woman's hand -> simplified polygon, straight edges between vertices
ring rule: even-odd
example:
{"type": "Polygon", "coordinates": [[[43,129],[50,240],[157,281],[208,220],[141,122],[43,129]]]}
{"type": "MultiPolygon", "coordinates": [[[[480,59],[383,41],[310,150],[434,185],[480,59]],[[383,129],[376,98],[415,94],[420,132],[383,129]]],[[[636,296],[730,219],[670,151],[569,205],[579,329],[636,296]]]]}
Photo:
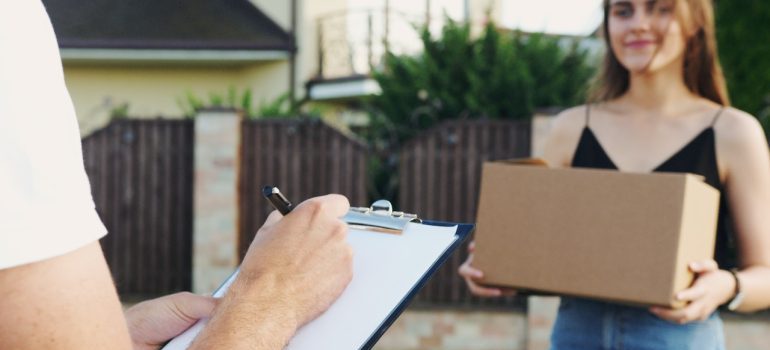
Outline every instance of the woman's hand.
{"type": "Polygon", "coordinates": [[[133,345],[135,350],[141,350],[160,349],[161,345],[180,334],[200,319],[210,317],[218,301],[210,296],[202,296],[186,292],[182,292],[142,302],[124,311],[133,345]]]}
{"type": "Polygon", "coordinates": [[[469,255],[466,261],[459,267],[458,272],[465,280],[472,294],[482,297],[490,297],[511,296],[516,294],[515,290],[504,288],[493,288],[483,287],[476,282],[483,277],[483,272],[472,267],[471,264],[473,260],[473,255],[475,248],[475,242],[471,242],[468,247],[469,255]]]}
{"type": "Polygon", "coordinates": [[[697,274],[696,280],[691,287],[676,294],[676,300],[689,302],[686,307],[679,309],[673,309],[658,307],[654,307],[650,308],[650,312],[666,320],[676,323],[683,324],[695,321],[704,321],[720,306],[732,298],[734,291],[735,283],[730,272],[718,269],[717,263],[713,260],[707,260],[703,261],[690,263],[689,267],[691,271],[697,274]]]}

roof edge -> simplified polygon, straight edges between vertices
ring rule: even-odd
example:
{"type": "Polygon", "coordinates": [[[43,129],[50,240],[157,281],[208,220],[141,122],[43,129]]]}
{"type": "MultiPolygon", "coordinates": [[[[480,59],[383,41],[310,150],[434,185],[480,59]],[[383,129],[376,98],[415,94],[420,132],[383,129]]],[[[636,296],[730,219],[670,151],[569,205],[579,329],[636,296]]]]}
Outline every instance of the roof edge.
{"type": "Polygon", "coordinates": [[[59,39],[59,47],[63,49],[160,49],[183,50],[251,50],[280,51],[291,53],[296,51],[296,47],[292,42],[285,45],[260,45],[250,41],[236,41],[232,40],[228,41],[190,40],[156,40],[134,39],[111,40],[103,39],[70,39],[59,39]]]}
{"type": "Polygon", "coordinates": [[[61,48],[60,52],[62,60],[72,62],[121,62],[125,61],[142,62],[246,62],[267,61],[286,60],[290,56],[288,52],[279,50],[184,50],[178,49],[174,50],[168,49],[93,49],[71,48],[61,48]]]}

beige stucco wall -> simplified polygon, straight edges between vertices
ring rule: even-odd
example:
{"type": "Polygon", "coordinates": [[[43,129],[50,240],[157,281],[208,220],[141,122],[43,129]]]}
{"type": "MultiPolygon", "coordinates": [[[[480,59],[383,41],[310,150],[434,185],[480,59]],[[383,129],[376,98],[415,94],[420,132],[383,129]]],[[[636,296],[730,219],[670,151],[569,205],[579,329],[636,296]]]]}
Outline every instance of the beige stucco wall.
{"type": "MultiPolygon", "coordinates": [[[[285,30],[289,29],[291,21],[291,16],[290,18],[292,0],[250,0],[254,4],[264,13],[285,30]]],[[[305,0],[298,0],[299,3],[305,0]]]]}
{"type": "Polygon", "coordinates": [[[298,64],[298,91],[300,96],[304,96],[306,92],[304,85],[307,81],[316,76],[319,70],[318,65],[318,56],[319,52],[318,39],[318,19],[327,16],[341,13],[348,8],[348,0],[297,0],[300,4],[298,17],[299,16],[297,36],[298,44],[297,60],[298,64]]]}
{"type": "MultiPolygon", "coordinates": [[[[305,83],[316,75],[318,71],[318,42],[317,19],[324,16],[345,11],[354,0],[297,0],[297,26],[296,30],[297,42],[296,72],[297,76],[295,84],[296,95],[299,100],[306,95],[305,83]]],[[[291,21],[291,0],[251,0],[253,3],[285,30],[289,32],[291,21]]]]}
{"type": "Polygon", "coordinates": [[[502,0],[471,0],[469,3],[469,8],[471,20],[472,23],[477,24],[482,23],[489,19],[493,20],[499,24],[502,19],[502,0]]]}
{"type": "MultiPolygon", "coordinates": [[[[207,97],[210,92],[225,93],[230,86],[235,86],[240,92],[247,87],[252,87],[255,107],[262,101],[269,101],[289,90],[289,59],[280,61],[260,62],[248,65],[231,65],[227,66],[176,64],[135,65],[64,63],[65,76],[81,126],[81,133],[86,134],[108,123],[110,111],[124,103],[130,104],[128,114],[133,117],[179,117],[182,113],[177,101],[188,90],[201,97],[207,97]]],[[[355,4],[355,0],[297,0],[297,47],[295,92],[298,99],[302,99],[306,94],[305,84],[318,73],[318,37],[317,24],[318,18],[341,13],[355,4]]],[[[281,27],[288,31],[291,23],[291,0],[250,0],[281,27]]]]}
{"type": "Polygon", "coordinates": [[[99,65],[65,64],[64,70],[66,82],[76,110],[81,127],[81,134],[86,134],[105,125],[109,120],[110,112],[116,107],[124,103],[130,104],[128,114],[132,117],[178,117],[182,115],[182,110],[177,101],[185,96],[187,90],[207,101],[209,93],[225,94],[230,86],[235,87],[240,94],[247,88],[251,88],[253,93],[253,105],[257,106],[262,101],[270,101],[288,90],[288,61],[272,61],[239,66],[159,66],[99,65]]]}

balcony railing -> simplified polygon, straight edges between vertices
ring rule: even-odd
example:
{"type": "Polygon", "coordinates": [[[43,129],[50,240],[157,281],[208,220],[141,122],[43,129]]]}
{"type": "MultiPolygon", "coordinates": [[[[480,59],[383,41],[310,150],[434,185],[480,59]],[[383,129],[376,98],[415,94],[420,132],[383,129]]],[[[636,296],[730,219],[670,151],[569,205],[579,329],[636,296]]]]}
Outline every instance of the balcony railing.
{"type": "Polygon", "coordinates": [[[322,80],[369,75],[372,69],[380,66],[384,54],[389,51],[399,54],[412,53],[418,52],[422,49],[417,29],[425,23],[425,19],[418,15],[413,15],[391,10],[360,10],[334,13],[322,17],[317,20],[318,48],[318,73],[316,79],[322,80]]]}

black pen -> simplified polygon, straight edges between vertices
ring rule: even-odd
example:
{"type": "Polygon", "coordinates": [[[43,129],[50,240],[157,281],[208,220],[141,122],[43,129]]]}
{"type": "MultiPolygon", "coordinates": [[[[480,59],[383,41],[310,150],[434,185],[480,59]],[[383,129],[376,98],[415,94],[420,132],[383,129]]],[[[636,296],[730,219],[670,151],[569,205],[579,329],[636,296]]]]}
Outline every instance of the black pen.
{"type": "Polygon", "coordinates": [[[283,215],[287,215],[292,211],[293,207],[291,203],[280,191],[277,187],[273,186],[264,186],[262,190],[263,196],[271,203],[273,207],[277,210],[283,215]]]}

